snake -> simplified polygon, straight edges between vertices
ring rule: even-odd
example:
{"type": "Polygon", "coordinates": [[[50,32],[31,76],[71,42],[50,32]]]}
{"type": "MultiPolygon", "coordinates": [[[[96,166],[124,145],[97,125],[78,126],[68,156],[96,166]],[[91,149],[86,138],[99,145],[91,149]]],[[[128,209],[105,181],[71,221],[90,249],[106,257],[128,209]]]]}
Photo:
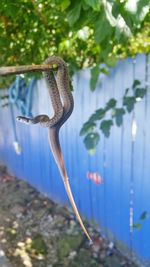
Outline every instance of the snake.
{"type": "Polygon", "coordinates": [[[45,114],[39,115],[33,118],[29,118],[22,116],[17,116],[17,120],[23,123],[31,124],[35,124],[39,123],[43,127],[48,127],[48,134],[49,144],[55,161],[57,165],[64,184],[65,189],[76,217],[83,231],[89,240],[92,246],[93,242],[88,232],[85,227],[80,215],[73,196],[71,189],[69,180],[64,161],[63,157],[60,143],[59,138],[59,132],[61,127],[71,115],[74,107],[74,103],[73,96],[70,89],[70,79],[67,64],[61,57],[51,56],[46,59],[44,63],[50,66],[57,65],[57,69],[56,78],[52,70],[53,69],[45,70],[43,73],[48,89],[54,113],[53,117],[51,118],[45,114]]]}

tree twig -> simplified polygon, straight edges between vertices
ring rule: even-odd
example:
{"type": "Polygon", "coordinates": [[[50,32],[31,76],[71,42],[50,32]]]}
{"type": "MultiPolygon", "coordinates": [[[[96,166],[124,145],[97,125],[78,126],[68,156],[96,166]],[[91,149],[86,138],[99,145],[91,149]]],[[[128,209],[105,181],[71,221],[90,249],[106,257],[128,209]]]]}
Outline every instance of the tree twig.
{"type": "Polygon", "coordinates": [[[51,65],[52,66],[44,64],[43,64],[41,65],[28,65],[18,66],[2,67],[0,69],[0,76],[3,76],[11,74],[18,74],[30,72],[41,71],[45,71],[51,69],[56,69],[51,65]]]}

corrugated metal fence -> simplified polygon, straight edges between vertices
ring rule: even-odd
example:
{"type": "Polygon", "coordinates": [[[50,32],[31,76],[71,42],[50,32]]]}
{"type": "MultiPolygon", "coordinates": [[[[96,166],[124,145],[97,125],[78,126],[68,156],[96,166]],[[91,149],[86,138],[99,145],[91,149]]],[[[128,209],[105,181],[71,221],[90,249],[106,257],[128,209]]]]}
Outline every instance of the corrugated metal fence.
{"type": "MultiPolygon", "coordinates": [[[[150,56],[147,61],[145,55],[139,55],[136,60],[128,59],[119,63],[111,72],[109,76],[101,75],[96,90],[93,94],[89,89],[89,82],[90,74],[89,70],[85,70],[78,73],[73,77],[75,106],[73,114],[65,125],[61,131],[61,142],[67,170],[69,174],[72,190],[78,207],[81,213],[90,220],[95,220],[100,227],[102,227],[105,235],[121,245],[126,246],[138,256],[144,262],[143,266],[150,266],[150,217],[142,220],[141,229],[135,228],[133,232],[130,225],[132,219],[137,224],[142,213],[150,214],[150,144],[149,140],[150,126],[150,95],[148,90],[146,98],[136,104],[133,112],[124,116],[122,127],[113,126],[111,132],[110,137],[106,138],[102,135],[95,156],[89,156],[84,146],[82,139],[79,135],[80,130],[83,124],[97,108],[104,107],[106,102],[113,97],[121,102],[123,96],[126,88],[132,86],[134,79],[140,80],[143,87],[148,86],[150,71],[150,56]],[[100,174],[104,181],[102,185],[97,185],[87,178],[87,172],[95,172],[100,174]],[[136,121],[137,129],[135,140],[133,139],[132,132],[133,120],[136,121]]],[[[0,159],[9,169],[16,176],[27,181],[34,186],[40,191],[46,194],[51,198],[62,203],[68,203],[67,197],[58,171],[51,154],[48,143],[47,130],[37,126],[29,126],[17,123],[14,125],[22,151],[21,155],[17,155],[13,147],[14,133],[12,119],[10,115],[10,110],[8,107],[0,108],[0,159]]],[[[51,115],[48,95],[44,81],[40,79],[34,89],[33,96],[33,107],[32,111],[34,115],[45,113],[51,115]]],[[[17,109],[14,109],[15,116],[19,114],[17,109]]],[[[0,93],[5,95],[5,90],[0,93]]]]}

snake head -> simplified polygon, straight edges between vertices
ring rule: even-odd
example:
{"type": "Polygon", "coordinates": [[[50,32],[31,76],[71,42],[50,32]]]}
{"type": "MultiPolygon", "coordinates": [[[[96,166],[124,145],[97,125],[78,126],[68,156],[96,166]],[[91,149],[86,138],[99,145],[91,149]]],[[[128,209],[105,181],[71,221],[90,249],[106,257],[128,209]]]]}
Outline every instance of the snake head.
{"type": "Polygon", "coordinates": [[[22,116],[17,116],[16,120],[17,118],[17,122],[18,121],[22,123],[30,124],[28,123],[30,123],[30,119],[22,116]]]}

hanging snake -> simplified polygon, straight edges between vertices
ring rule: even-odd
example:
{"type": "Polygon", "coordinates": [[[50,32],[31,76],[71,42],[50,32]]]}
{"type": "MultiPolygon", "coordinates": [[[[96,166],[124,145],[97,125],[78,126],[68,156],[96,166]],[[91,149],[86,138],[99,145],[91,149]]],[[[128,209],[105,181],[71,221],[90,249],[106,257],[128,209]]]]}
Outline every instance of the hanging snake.
{"type": "Polygon", "coordinates": [[[67,65],[61,58],[57,57],[50,57],[43,63],[52,66],[56,64],[58,68],[57,71],[56,80],[52,70],[47,70],[43,72],[47,85],[52,105],[54,111],[54,115],[51,119],[46,115],[39,115],[33,118],[27,118],[22,116],[18,116],[17,119],[18,121],[29,124],[35,124],[40,123],[41,126],[49,128],[49,142],[52,153],[59,170],[69,199],[76,216],[84,232],[89,240],[91,245],[93,243],[91,238],[88,233],[84,225],[75,203],[71,190],[68,177],[65,166],[63,158],[60,144],[59,139],[59,133],[60,127],[64,124],[71,114],[73,110],[74,104],[73,98],[72,94],[70,90],[70,82],[67,65]]]}

